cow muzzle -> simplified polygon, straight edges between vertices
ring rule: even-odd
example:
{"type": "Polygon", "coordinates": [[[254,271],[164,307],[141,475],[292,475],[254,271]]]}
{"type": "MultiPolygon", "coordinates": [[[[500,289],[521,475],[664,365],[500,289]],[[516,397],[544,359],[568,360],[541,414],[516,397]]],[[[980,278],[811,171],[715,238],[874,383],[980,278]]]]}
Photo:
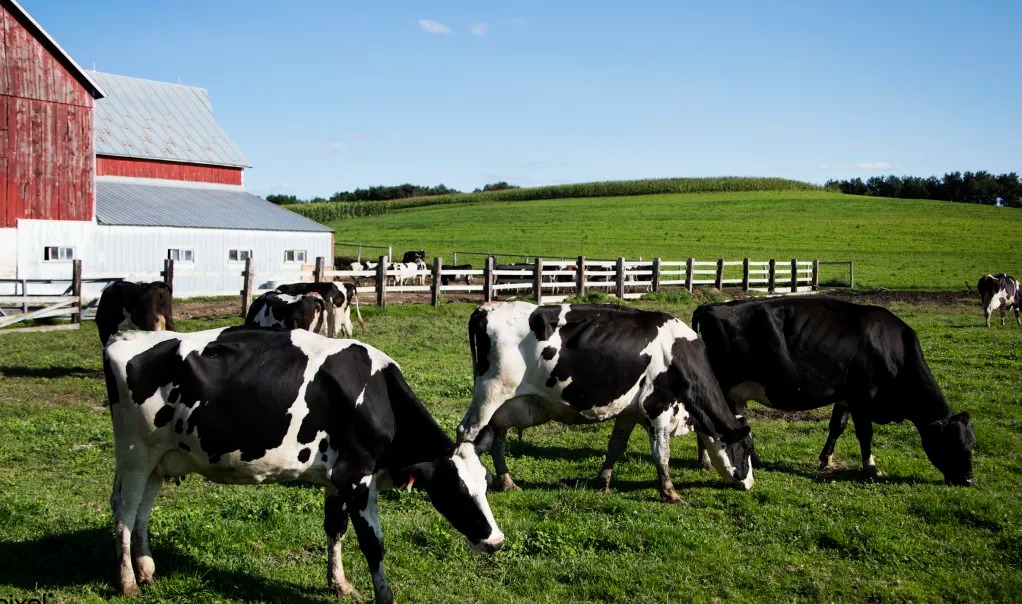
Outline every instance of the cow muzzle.
{"type": "Polygon", "coordinates": [[[504,543],[504,535],[498,531],[485,540],[477,543],[472,546],[473,551],[480,554],[491,554],[501,549],[504,543]]]}

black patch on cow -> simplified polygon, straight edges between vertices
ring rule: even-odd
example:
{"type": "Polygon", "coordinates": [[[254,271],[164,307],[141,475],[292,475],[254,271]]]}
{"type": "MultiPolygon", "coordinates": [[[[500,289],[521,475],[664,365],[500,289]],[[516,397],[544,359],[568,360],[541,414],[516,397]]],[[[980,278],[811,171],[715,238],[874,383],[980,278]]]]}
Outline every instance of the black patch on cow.
{"type": "Polygon", "coordinates": [[[188,419],[188,433],[196,432],[202,449],[209,457],[210,463],[215,463],[225,454],[239,450],[242,461],[251,461],[264,455],[266,451],[282,444],[291,420],[290,406],[297,397],[308,358],[286,338],[272,332],[236,328],[226,330],[206,346],[201,354],[192,351],[183,360],[178,353],[180,341],[175,339],[164,341],[130,359],[127,368],[128,383],[134,402],[141,404],[163,386],[176,383],[180,391],[180,404],[194,408],[188,419]],[[280,372],[279,367],[286,367],[288,371],[280,372]]]}
{"type": "Polygon", "coordinates": [[[321,457],[321,461],[325,463],[326,462],[328,461],[328,455],[324,454],[321,457]]]}
{"type": "Polygon", "coordinates": [[[551,360],[555,357],[557,353],[557,348],[550,346],[545,348],[542,352],[542,358],[547,361],[551,360]]]}
{"type": "Polygon", "coordinates": [[[671,366],[654,379],[652,393],[642,402],[646,413],[651,419],[671,410],[676,415],[679,411],[678,403],[684,406],[689,416],[689,420],[697,431],[730,442],[734,439],[732,434],[736,427],[736,421],[715,378],[702,341],[677,338],[672,344],[671,353],[672,357],[671,366]]]}
{"type": "Polygon", "coordinates": [[[549,340],[552,335],[556,332],[561,308],[558,306],[554,307],[539,307],[529,316],[529,325],[530,329],[536,336],[537,340],[541,342],[549,340]]]}
{"type": "Polygon", "coordinates": [[[173,419],[175,412],[175,408],[170,405],[164,405],[156,414],[154,418],[154,424],[157,428],[162,427],[170,423],[173,419]]]}
{"type": "Polygon", "coordinates": [[[477,308],[470,317],[468,326],[471,351],[475,375],[480,376],[486,373],[489,368],[489,356],[491,344],[487,331],[488,321],[488,311],[483,308],[477,308]]]}
{"type": "Polygon", "coordinates": [[[168,395],[167,400],[168,403],[173,404],[177,403],[180,396],[180,389],[176,386],[174,386],[168,395]]]}
{"type": "MultiPolygon", "coordinates": [[[[658,335],[658,329],[673,317],[662,313],[637,311],[631,308],[593,305],[571,305],[565,317],[565,324],[558,329],[561,341],[558,359],[549,379],[563,382],[571,378],[571,383],[561,392],[561,397],[574,408],[581,410],[604,406],[628,392],[642,377],[651,359],[641,351],[658,335]]],[[[560,307],[540,307],[530,315],[530,324],[534,332],[543,326],[557,325],[557,318],[561,311],[560,307]]]]}
{"type": "Polygon", "coordinates": [[[186,444],[182,442],[179,442],[178,445],[181,449],[187,452],[191,451],[190,447],[186,444]]]}
{"type": "Polygon", "coordinates": [[[176,421],[174,430],[176,434],[181,434],[184,429],[184,425],[183,420],[184,419],[180,418],[176,421]]]}
{"type": "Polygon", "coordinates": [[[308,448],[302,448],[298,454],[298,458],[299,462],[304,463],[310,459],[311,455],[311,450],[308,448]]]}
{"type": "Polygon", "coordinates": [[[558,381],[555,377],[551,376],[546,382],[546,386],[549,388],[553,388],[558,382],[558,381]]]}
{"type": "MultiPolygon", "coordinates": [[[[308,413],[305,417],[297,434],[297,441],[302,444],[312,443],[321,431],[325,432],[336,440],[336,435],[343,425],[350,423],[350,418],[338,416],[338,413],[350,414],[355,410],[344,407],[343,413],[337,405],[331,405],[331,401],[340,400],[355,402],[361,395],[364,401],[377,394],[369,385],[372,362],[368,349],[360,345],[353,345],[327,357],[306,390],[305,400],[308,406],[308,413]]],[[[321,444],[320,449],[325,451],[325,446],[321,444]]]]}
{"type": "Polygon", "coordinates": [[[326,438],[322,438],[319,444],[319,450],[321,453],[325,453],[327,451],[328,447],[328,439],[326,438]]]}

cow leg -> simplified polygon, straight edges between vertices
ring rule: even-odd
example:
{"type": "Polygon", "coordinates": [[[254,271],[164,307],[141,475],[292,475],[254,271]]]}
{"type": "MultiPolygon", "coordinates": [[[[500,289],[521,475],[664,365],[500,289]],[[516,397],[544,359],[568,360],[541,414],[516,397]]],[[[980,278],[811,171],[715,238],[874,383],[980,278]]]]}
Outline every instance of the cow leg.
{"type": "Polygon", "coordinates": [[[610,482],[614,465],[627,448],[628,442],[637,422],[635,418],[619,414],[615,419],[614,426],[608,444],[607,455],[600,474],[594,483],[594,488],[606,492],[610,490],[610,482]]]}
{"type": "Polygon", "coordinates": [[[883,475],[877,469],[874,458],[871,452],[871,445],[873,434],[873,426],[871,417],[864,413],[856,413],[852,412],[852,419],[856,435],[859,440],[863,470],[866,475],[875,478],[883,475]]]}
{"type": "Polygon", "coordinates": [[[492,487],[495,491],[520,490],[510,476],[506,463],[506,437],[508,428],[514,427],[520,430],[545,423],[550,419],[549,415],[542,406],[529,397],[525,396],[510,399],[494,413],[488,423],[494,432],[495,438],[491,450],[496,475],[492,487]]]}
{"type": "Polygon", "coordinates": [[[1000,321],[1000,325],[1004,327],[1006,310],[1004,305],[999,306],[1000,321]]]}
{"type": "Polygon", "coordinates": [[[849,411],[846,406],[839,404],[834,404],[832,412],[832,416],[829,423],[829,436],[819,457],[820,465],[820,472],[828,469],[831,465],[837,439],[841,436],[847,424],[849,416],[849,411]]]}
{"type": "Polygon", "coordinates": [[[358,538],[360,549],[365,557],[373,580],[375,602],[381,604],[390,604],[394,602],[392,592],[386,579],[383,567],[384,547],[382,530],[377,505],[377,479],[375,475],[368,475],[352,487],[352,492],[348,507],[351,520],[358,538]]]}
{"type": "Polygon", "coordinates": [[[163,478],[155,471],[149,475],[145,485],[142,499],[139,505],[132,534],[132,551],[137,571],[138,581],[143,584],[153,583],[155,576],[155,566],[149,544],[148,528],[153,506],[163,484],[163,478]]]}
{"type": "Polygon", "coordinates": [[[340,597],[346,597],[357,594],[356,590],[345,578],[342,559],[342,541],[348,527],[348,514],[344,501],[336,488],[331,485],[326,488],[325,501],[324,527],[328,540],[328,588],[334,592],[340,597]]]}
{"type": "Polygon", "coordinates": [[[514,482],[509,473],[506,463],[506,452],[507,428],[494,429],[494,439],[490,451],[493,459],[495,474],[490,488],[495,491],[516,491],[521,489],[514,482]]]}
{"type": "MultiPolygon", "coordinates": [[[[669,426],[663,421],[654,420],[647,428],[649,435],[651,446],[653,462],[657,471],[659,482],[660,494],[663,501],[670,503],[682,503],[682,498],[675,492],[669,472],[670,448],[670,435],[669,426]]],[[[661,414],[657,419],[659,420],[668,414],[661,414]]]]}
{"type": "Polygon", "coordinates": [[[116,550],[116,554],[120,561],[119,572],[119,580],[122,593],[126,596],[136,596],[141,595],[133,570],[131,553],[132,531],[138,511],[145,494],[149,473],[122,469],[115,473],[114,486],[110,501],[113,513],[116,550]]]}

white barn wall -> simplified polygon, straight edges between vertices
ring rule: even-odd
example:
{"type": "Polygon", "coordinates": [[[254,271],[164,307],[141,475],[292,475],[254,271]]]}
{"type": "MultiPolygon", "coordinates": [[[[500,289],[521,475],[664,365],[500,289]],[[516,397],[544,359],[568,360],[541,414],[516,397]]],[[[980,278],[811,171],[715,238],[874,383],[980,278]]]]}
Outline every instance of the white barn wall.
{"type": "MultiPolygon", "coordinates": [[[[241,289],[244,262],[228,262],[228,249],[252,250],[256,289],[268,281],[290,281],[298,279],[302,264],[284,262],[284,250],[306,250],[306,264],[312,264],[317,256],[333,259],[332,234],[328,232],[301,232],[102,225],[63,221],[20,220],[19,224],[18,251],[18,276],[24,278],[70,278],[70,262],[44,262],[44,247],[58,245],[71,245],[76,248],[75,257],[83,260],[83,277],[123,275],[130,280],[158,280],[168,249],[192,249],[194,254],[193,263],[175,262],[174,292],[176,297],[211,295],[237,295],[241,289]]],[[[87,285],[84,296],[97,296],[102,285],[87,285]]]]}
{"type": "Polygon", "coordinates": [[[13,278],[17,276],[18,240],[18,232],[16,228],[0,228],[0,278],[13,278]]]}

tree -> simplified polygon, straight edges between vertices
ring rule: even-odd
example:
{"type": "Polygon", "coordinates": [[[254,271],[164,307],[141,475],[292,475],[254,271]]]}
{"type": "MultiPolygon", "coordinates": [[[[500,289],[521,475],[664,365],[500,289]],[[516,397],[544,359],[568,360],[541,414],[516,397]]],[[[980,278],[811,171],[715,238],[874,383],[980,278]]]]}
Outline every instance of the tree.
{"type": "Polygon", "coordinates": [[[300,203],[300,200],[294,195],[270,194],[265,197],[266,200],[277,205],[293,204],[300,203]]]}

